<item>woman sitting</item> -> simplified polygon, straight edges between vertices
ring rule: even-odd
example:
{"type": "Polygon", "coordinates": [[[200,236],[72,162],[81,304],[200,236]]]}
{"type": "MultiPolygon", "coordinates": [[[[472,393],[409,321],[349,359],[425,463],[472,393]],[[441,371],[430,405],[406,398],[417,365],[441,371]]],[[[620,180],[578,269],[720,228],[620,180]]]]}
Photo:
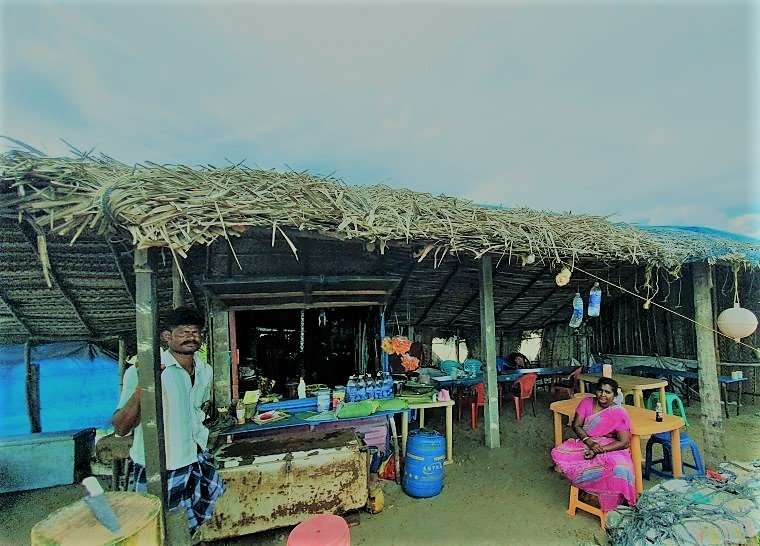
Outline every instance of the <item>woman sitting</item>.
{"type": "Polygon", "coordinates": [[[635,504],[637,497],[634,468],[629,449],[631,426],[629,416],[624,408],[613,404],[614,395],[618,390],[618,383],[611,378],[601,377],[596,386],[596,396],[584,398],[577,407],[572,427],[578,438],[567,440],[552,450],[551,455],[556,467],[579,489],[598,496],[601,511],[609,512],[625,501],[630,507],[635,504]]]}

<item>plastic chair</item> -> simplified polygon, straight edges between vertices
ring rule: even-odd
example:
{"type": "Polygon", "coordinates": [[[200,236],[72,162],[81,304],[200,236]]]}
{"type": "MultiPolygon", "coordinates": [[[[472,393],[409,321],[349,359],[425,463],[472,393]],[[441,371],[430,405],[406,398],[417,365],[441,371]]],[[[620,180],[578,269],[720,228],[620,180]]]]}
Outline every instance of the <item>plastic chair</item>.
{"type": "MultiPolygon", "coordinates": [[[[685,426],[688,426],[688,422],[683,402],[678,395],[674,393],[666,392],[665,410],[667,414],[674,415],[679,415],[684,420],[685,426]],[[674,413],[677,408],[678,414],[674,413]]],[[[659,401],[659,392],[654,392],[648,397],[646,404],[646,408],[652,410],[656,409],[656,405],[659,401]]]]}
{"type": "Polygon", "coordinates": [[[570,489],[569,504],[567,514],[573,517],[576,515],[576,510],[579,509],[596,516],[600,518],[600,525],[602,529],[605,529],[606,523],[606,512],[604,512],[599,508],[593,506],[579,500],[579,488],[571,484],[570,489]]]}
{"type": "Polygon", "coordinates": [[[579,384],[580,382],[579,377],[582,372],[582,367],[579,367],[565,378],[558,381],[551,387],[551,393],[553,401],[568,399],[572,398],[575,393],[579,391],[579,384]]]}
{"type": "Polygon", "coordinates": [[[515,381],[512,387],[513,390],[508,393],[510,399],[514,401],[517,420],[520,421],[522,417],[523,400],[531,399],[533,413],[534,417],[536,416],[535,407],[535,400],[533,393],[535,384],[538,377],[534,372],[529,374],[525,374],[515,381]],[[515,386],[519,387],[519,393],[514,392],[514,388],[515,386]]]}
{"type": "MultiPolygon", "coordinates": [[[[671,440],[670,433],[657,433],[652,436],[647,443],[646,448],[645,468],[643,475],[645,479],[649,480],[651,472],[661,477],[673,478],[671,459],[671,440]],[[662,445],[663,459],[652,460],[652,452],[655,444],[662,445]],[[655,465],[661,465],[661,470],[654,468],[655,465]]],[[[695,470],[697,475],[701,476],[705,476],[705,468],[698,447],[692,438],[687,434],[682,432],[680,435],[680,442],[682,453],[689,447],[695,464],[687,464],[682,458],[682,463],[683,467],[695,470]]]]}
{"type": "Polygon", "coordinates": [[[485,407],[485,390],[483,382],[474,386],[474,395],[462,396],[457,404],[458,410],[458,420],[461,419],[461,415],[462,407],[469,405],[471,414],[471,429],[476,431],[477,427],[478,407],[485,407]]]}

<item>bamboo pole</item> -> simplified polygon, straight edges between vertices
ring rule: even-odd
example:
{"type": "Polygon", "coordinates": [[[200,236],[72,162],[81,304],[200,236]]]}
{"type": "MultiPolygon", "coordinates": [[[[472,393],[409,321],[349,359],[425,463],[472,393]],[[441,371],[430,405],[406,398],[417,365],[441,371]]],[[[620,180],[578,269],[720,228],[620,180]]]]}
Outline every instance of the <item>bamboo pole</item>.
{"type": "Polygon", "coordinates": [[[136,249],[134,256],[136,315],[137,358],[138,385],[141,391],[140,416],[144,440],[147,486],[148,492],[160,498],[165,509],[163,513],[166,544],[190,545],[190,539],[186,516],[184,510],[167,511],[167,485],[166,452],[164,429],[158,325],[158,304],[155,267],[155,249],[136,249]]]}
{"type": "Polygon", "coordinates": [[[24,358],[26,374],[26,389],[27,407],[31,433],[37,433],[41,432],[40,397],[39,372],[39,365],[33,362],[31,354],[33,341],[28,339],[24,346],[24,358]]]}
{"type": "Polygon", "coordinates": [[[172,260],[172,305],[174,309],[184,306],[183,285],[177,261],[181,258],[176,257],[177,258],[172,260]]]}
{"type": "Polygon", "coordinates": [[[485,357],[486,370],[485,375],[485,386],[486,402],[484,410],[485,438],[485,445],[492,449],[500,447],[498,392],[496,365],[495,315],[494,311],[493,292],[492,261],[490,256],[486,255],[481,258],[480,267],[480,316],[481,338],[481,351],[485,357]]]}
{"type": "MultiPolygon", "coordinates": [[[[713,331],[706,328],[695,326],[697,350],[697,356],[699,367],[700,413],[703,432],[703,442],[706,466],[715,468],[717,464],[725,459],[725,448],[723,438],[724,429],[720,398],[715,347],[713,331]]],[[[697,323],[714,328],[713,311],[710,284],[710,266],[702,262],[696,262],[692,267],[694,294],[695,318],[697,323]]]]}
{"type": "Polygon", "coordinates": [[[211,335],[213,343],[212,360],[214,383],[214,396],[216,407],[228,406],[231,401],[231,362],[232,364],[230,345],[229,312],[219,301],[211,300],[211,335]]]}
{"type": "Polygon", "coordinates": [[[120,391],[123,385],[123,378],[126,368],[126,345],[125,341],[123,337],[118,337],[118,359],[119,375],[120,391]]]}

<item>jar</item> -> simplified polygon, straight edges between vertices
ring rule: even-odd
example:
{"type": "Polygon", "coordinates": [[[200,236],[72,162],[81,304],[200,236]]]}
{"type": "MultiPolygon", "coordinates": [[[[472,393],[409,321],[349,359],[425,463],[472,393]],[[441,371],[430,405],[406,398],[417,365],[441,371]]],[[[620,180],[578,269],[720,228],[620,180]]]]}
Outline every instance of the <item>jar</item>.
{"type": "Polygon", "coordinates": [[[327,388],[321,388],[317,390],[317,411],[320,412],[328,411],[330,408],[330,390],[327,388]]]}

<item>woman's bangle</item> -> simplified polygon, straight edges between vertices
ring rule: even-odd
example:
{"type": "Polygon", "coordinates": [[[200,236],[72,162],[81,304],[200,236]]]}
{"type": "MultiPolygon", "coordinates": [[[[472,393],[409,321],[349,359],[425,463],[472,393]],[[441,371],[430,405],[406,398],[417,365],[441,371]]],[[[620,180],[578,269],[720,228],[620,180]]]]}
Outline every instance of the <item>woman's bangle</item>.
{"type": "Polygon", "coordinates": [[[580,440],[583,442],[584,444],[590,437],[591,436],[586,436],[580,440]]]}

